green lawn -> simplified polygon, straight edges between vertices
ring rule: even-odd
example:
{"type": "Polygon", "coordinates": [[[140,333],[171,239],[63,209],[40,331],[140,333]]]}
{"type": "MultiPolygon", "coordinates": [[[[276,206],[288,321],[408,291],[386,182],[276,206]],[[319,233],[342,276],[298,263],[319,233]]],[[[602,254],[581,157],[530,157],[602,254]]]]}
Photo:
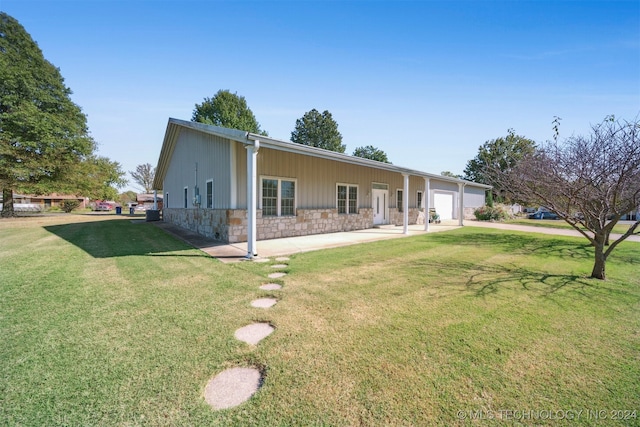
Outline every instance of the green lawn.
{"type": "Polygon", "coordinates": [[[250,263],[223,264],[169,236],[151,224],[114,216],[63,215],[0,221],[0,361],[0,425],[164,425],[284,425],[573,425],[640,425],[640,243],[623,242],[610,258],[606,283],[586,278],[592,268],[592,251],[583,238],[568,238],[469,227],[451,231],[296,255],[291,258],[282,291],[263,292],[258,289],[272,270],[268,264],[250,263]],[[231,410],[213,411],[202,399],[207,380],[229,366],[258,366],[265,374],[263,386],[251,400],[231,410]],[[233,339],[233,331],[254,321],[269,321],[277,330],[255,348],[233,339]],[[270,294],[280,302],[268,310],[252,308],[249,301],[270,294]]]}

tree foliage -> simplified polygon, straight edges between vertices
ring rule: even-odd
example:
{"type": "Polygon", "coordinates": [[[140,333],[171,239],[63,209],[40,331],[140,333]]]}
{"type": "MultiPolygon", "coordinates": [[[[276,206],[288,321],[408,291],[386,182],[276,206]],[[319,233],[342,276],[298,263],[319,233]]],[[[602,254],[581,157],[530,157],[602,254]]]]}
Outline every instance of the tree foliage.
{"type": "Polygon", "coordinates": [[[454,174],[453,172],[449,171],[442,171],[441,174],[441,176],[452,177],[452,178],[463,179],[463,176],[458,174],[454,174]]]}
{"type": "Polygon", "coordinates": [[[211,98],[205,98],[201,104],[196,104],[192,117],[192,121],[218,126],[241,130],[258,134],[267,135],[266,131],[261,130],[260,125],[250,108],[248,106],[245,98],[227,90],[220,90],[211,98]]]}
{"type": "Polygon", "coordinates": [[[153,183],[155,175],[155,167],[148,163],[144,164],[138,165],[135,172],[131,170],[129,173],[136,184],[137,184],[142,188],[145,193],[151,193],[153,188],[153,183]]]}
{"type": "Polygon", "coordinates": [[[13,216],[12,191],[40,194],[61,192],[64,182],[61,178],[69,175],[69,170],[94,152],[95,145],[88,133],[85,116],[79,107],[70,100],[71,91],[65,85],[59,70],[44,58],[41,50],[17,20],[0,11],[0,183],[5,199],[2,216],[13,216]]]}
{"type": "Polygon", "coordinates": [[[125,174],[120,164],[105,157],[92,155],[82,162],[78,167],[81,173],[74,176],[82,178],[71,185],[76,189],[76,193],[81,194],[92,199],[101,200],[115,200],[118,196],[117,188],[122,188],[128,181],[124,178],[125,174]]]}
{"type": "Polygon", "coordinates": [[[88,131],[86,117],[78,106],[70,100],[71,90],[65,86],[64,81],[58,69],[45,59],[42,52],[26,31],[15,19],[4,13],[0,13],[0,180],[4,201],[2,216],[13,216],[13,191],[31,194],[46,194],[57,193],[98,198],[107,194],[115,193],[114,187],[126,184],[119,164],[94,154],[96,146],[88,131]]]}
{"type": "Polygon", "coordinates": [[[501,175],[500,184],[520,200],[545,206],[558,215],[589,240],[594,247],[595,260],[591,278],[605,279],[605,267],[607,258],[618,244],[628,237],[637,233],[640,220],[636,220],[627,231],[613,242],[609,242],[611,230],[624,215],[638,211],[640,204],[640,121],[620,121],[610,117],[593,127],[589,136],[574,136],[562,142],[548,142],[525,156],[511,169],[501,175]]]}
{"type": "Polygon", "coordinates": [[[359,147],[354,150],[353,155],[359,157],[377,161],[387,163],[392,163],[388,159],[387,154],[383,151],[371,145],[359,147]]]}
{"type": "Polygon", "coordinates": [[[338,124],[333,118],[330,112],[326,110],[321,114],[315,109],[304,114],[302,118],[296,120],[295,128],[291,135],[291,141],[300,144],[324,149],[337,152],[344,153],[346,148],[342,143],[342,136],[338,130],[338,124]]]}
{"type": "Polygon", "coordinates": [[[516,135],[514,129],[509,129],[507,136],[487,141],[480,147],[477,156],[468,162],[464,170],[464,179],[475,182],[493,186],[493,192],[497,199],[501,200],[506,189],[501,187],[497,174],[504,174],[510,170],[525,156],[534,152],[536,146],[535,142],[520,135],[516,135]]]}

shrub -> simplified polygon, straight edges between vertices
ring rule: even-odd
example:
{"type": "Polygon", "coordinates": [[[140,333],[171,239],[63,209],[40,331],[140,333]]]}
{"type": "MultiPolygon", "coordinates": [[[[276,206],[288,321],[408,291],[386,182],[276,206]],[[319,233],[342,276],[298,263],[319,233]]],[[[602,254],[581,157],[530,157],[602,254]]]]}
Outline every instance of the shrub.
{"type": "Polygon", "coordinates": [[[474,215],[478,221],[502,221],[507,220],[512,218],[512,214],[507,206],[499,204],[492,207],[486,205],[479,208],[474,211],[474,215]]]}
{"type": "Polygon", "coordinates": [[[69,213],[75,209],[80,206],[80,202],[78,200],[72,199],[70,200],[65,200],[60,203],[60,207],[64,212],[69,213]]]}

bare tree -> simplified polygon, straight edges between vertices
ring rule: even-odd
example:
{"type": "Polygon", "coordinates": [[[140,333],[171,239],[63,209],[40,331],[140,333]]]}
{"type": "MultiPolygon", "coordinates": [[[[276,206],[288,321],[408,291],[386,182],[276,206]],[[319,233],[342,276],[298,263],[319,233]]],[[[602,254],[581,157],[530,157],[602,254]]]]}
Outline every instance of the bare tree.
{"type": "Polygon", "coordinates": [[[589,136],[576,136],[559,143],[556,139],[538,147],[534,153],[526,156],[508,173],[501,177],[503,188],[508,188],[515,198],[531,203],[539,203],[557,214],[590,241],[595,249],[595,260],[591,278],[605,279],[606,260],[618,244],[636,232],[640,223],[639,217],[630,225],[628,230],[614,241],[609,243],[611,230],[623,216],[638,211],[640,204],[640,123],[637,119],[631,122],[616,120],[612,115],[598,125],[594,125],[589,136]]]}
{"type": "Polygon", "coordinates": [[[138,165],[135,172],[131,171],[129,172],[135,183],[136,183],[143,189],[145,193],[150,193],[152,190],[155,173],[155,167],[148,163],[142,165],[138,165]]]}

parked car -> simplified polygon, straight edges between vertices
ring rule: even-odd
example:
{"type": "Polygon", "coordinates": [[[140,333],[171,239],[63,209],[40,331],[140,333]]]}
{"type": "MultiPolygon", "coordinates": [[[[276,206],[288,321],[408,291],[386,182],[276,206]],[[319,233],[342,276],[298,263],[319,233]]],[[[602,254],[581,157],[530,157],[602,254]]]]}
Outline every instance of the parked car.
{"type": "Polygon", "coordinates": [[[558,217],[556,213],[550,212],[548,209],[540,207],[537,211],[533,213],[528,215],[529,220],[530,219],[551,219],[555,220],[559,218],[558,217]]]}
{"type": "Polygon", "coordinates": [[[114,204],[107,202],[96,202],[94,206],[94,211],[110,211],[114,209],[114,204]]]}

